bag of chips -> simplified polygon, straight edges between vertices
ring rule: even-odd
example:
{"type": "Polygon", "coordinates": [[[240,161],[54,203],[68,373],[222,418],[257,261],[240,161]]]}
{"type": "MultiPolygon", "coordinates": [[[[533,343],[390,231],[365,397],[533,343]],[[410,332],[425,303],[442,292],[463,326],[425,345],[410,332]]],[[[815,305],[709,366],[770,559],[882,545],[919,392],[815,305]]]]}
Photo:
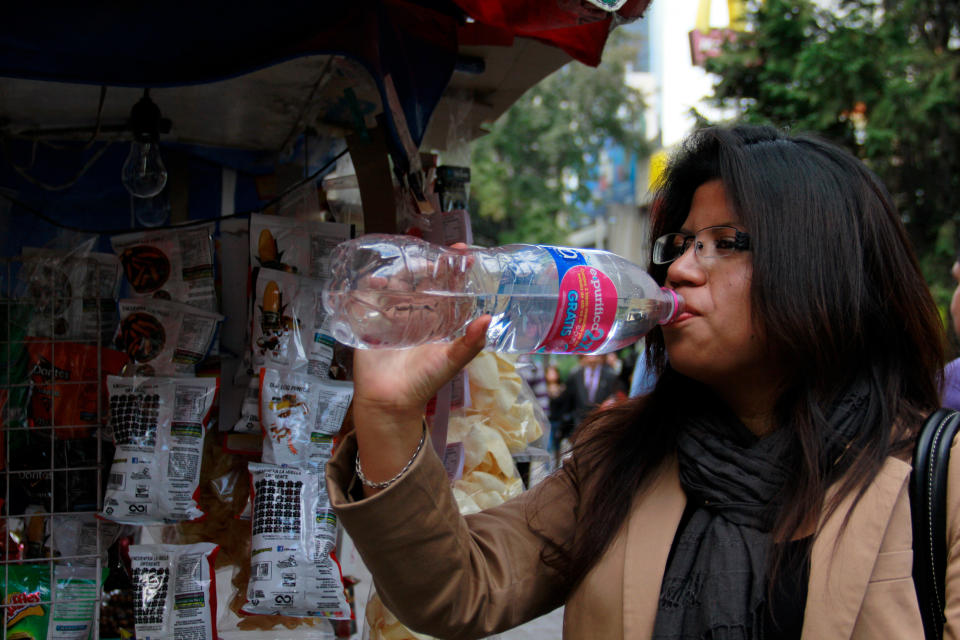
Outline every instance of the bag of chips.
{"type": "Polygon", "coordinates": [[[339,432],[353,395],[353,383],[319,378],[284,369],[260,368],[260,420],[264,435],[263,452],[263,461],[272,464],[299,464],[307,462],[324,462],[329,458],[333,443],[333,436],[339,432]]]}
{"type": "Polygon", "coordinates": [[[80,250],[70,251],[55,249],[25,247],[22,251],[22,264],[19,276],[19,297],[28,300],[32,308],[29,335],[70,340],[109,340],[116,322],[116,300],[120,284],[120,265],[115,255],[80,250]]]}
{"type": "Polygon", "coordinates": [[[270,464],[250,462],[248,466],[251,476],[251,491],[253,506],[250,578],[247,589],[247,603],[241,608],[245,613],[302,617],[322,617],[334,619],[350,619],[350,613],[339,565],[332,553],[336,538],[337,518],[330,507],[322,466],[309,464],[299,467],[284,467],[270,464]]]}
{"type": "Polygon", "coordinates": [[[6,575],[6,582],[0,581],[0,586],[3,590],[3,601],[5,612],[5,638],[21,640],[45,640],[49,621],[50,585],[50,567],[46,564],[10,564],[5,567],[6,575]]]}
{"type": "Polygon", "coordinates": [[[219,547],[214,543],[201,542],[187,545],[130,545],[130,554],[134,591],[135,631],[137,640],[216,640],[216,584],[214,564],[219,547]]]}
{"type": "Polygon", "coordinates": [[[311,332],[314,324],[315,298],[314,290],[322,290],[321,282],[286,272],[269,269],[263,269],[259,272],[255,288],[255,297],[252,312],[251,339],[252,362],[255,369],[265,364],[296,369],[305,368],[308,362],[306,346],[312,338],[311,332]]]}
{"type": "Polygon", "coordinates": [[[53,343],[32,339],[27,344],[30,362],[31,399],[29,409],[29,424],[39,427],[57,426],[54,432],[58,438],[67,439],[89,437],[97,425],[101,424],[100,413],[106,414],[107,395],[105,389],[106,376],[120,373],[128,359],[125,353],[106,348],[98,348],[92,345],[68,342],[53,343]]]}
{"type": "Polygon", "coordinates": [[[136,375],[151,376],[194,376],[196,366],[208,353],[223,316],[184,304],[152,299],[124,299],[119,301],[120,324],[114,340],[118,349],[125,352],[136,366],[136,375]]]}
{"type": "Polygon", "coordinates": [[[111,237],[112,246],[118,256],[133,297],[157,298],[183,303],[209,311],[217,311],[214,269],[213,223],[182,229],[143,231],[111,237]]]}
{"type": "Polygon", "coordinates": [[[116,448],[115,456],[110,469],[101,515],[105,519],[127,524],[171,523],[203,517],[196,500],[204,442],[218,385],[218,378],[154,378],[109,376],[108,381],[110,412],[109,426],[116,448]]]}
{"type": "Polygon", "coordinates": [[[325,279],[330,277],[330,254],[335,246],[353,236],[353,226],[346,224],[301,220],[272,215],[252,214],[250,218],[250,265],[254,272],[253,282],[258,279],[257,272],[262,268],[302,274],[314,278],[325,279]]]}

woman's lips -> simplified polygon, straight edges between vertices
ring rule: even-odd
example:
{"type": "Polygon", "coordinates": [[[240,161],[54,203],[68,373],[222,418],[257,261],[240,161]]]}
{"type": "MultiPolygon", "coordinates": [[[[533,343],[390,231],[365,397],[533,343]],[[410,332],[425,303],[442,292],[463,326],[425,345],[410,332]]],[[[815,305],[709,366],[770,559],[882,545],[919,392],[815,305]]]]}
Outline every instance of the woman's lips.
{"type": "Polygon", "coordinates": [[[684,322],[684,321],[694,317],[696,314],[692,312],[685,310],[674,320],[671,324],[675,325],[684,322]]]}

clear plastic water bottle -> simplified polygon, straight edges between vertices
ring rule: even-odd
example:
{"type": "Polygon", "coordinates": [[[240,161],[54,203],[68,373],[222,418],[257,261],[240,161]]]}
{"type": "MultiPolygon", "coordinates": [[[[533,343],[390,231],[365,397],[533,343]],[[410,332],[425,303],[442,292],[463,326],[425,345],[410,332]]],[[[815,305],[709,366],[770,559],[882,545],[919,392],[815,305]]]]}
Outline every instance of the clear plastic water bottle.
{"type": "Polygon", "coordinates": [[[435,245],[410,236],[371,234],[337,245],[331,258],[332,277],[323,290],[323,299],[333,336],[342,343],[358,348],[400,348],[457,338],[472,320],[486,313],[493,317],[487,332],[487,348],[501,352],[598,354],[617,350],[638,340],[658,324],[668,324],[680,314],[684,302],[674,291],[660,287],[641,267],[606,251],[533,245],[511,245],[495,248],[456,249],[435,245]]]}

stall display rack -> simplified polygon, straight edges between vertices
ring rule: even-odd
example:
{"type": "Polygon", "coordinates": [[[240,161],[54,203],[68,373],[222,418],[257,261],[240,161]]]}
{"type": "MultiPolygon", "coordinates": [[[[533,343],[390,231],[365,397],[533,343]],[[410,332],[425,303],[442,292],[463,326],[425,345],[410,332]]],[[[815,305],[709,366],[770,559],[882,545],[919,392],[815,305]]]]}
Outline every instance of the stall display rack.
{"type": "Polygon", "coordinates": [[[62,592],[56,604],[56,568],[61,565],[95,567],[94,577],[105,575],[107,532],[113,524],[94,517],[102,509],[104,461],[111,445],[103,440],[106,411],[101,351],[105,331],[96,331],[96,338],[88,341],[53,338],[28,339],[28,331],[54,337],[64,332],[57,313],[72,304],[86,305],[87,313],[94,308],[99,328],[116,301],[96,298],[77,298],[56,287],[24,289],[17,284],[22,265],[19,258],[0,258],[0,419],[3,430],[0,478],[3,506],[0,517],[0,573],[4,619],[2,638],[8,637],[10,619],[22,609],[24,600],[47,607],[46,617],[53,615],[55,603],[58,612],[91,610],[92,638],[100,638],[101,581],[89,588],[62,592]],[[68,399],[77,397],[70,388],[83,384],[88,401],[95,392],[95,424],[61,424],[57,399],[66,394],[68,399]],[[54,365],[63,351],[78,343],[96,347],[96,371],[66,373],[54,365]],[[25,565],[34,565],[41,581],[45,571],[48,590],[14,597],[13,573],[20,573],[25,565]],[[50,417],[39,425],[30,415],[31,395],[43,386],[48,392],[44,401],[50,417]],[[28,357],[30,344],[40,345],[51,366],[41,366],[28,357]]]}

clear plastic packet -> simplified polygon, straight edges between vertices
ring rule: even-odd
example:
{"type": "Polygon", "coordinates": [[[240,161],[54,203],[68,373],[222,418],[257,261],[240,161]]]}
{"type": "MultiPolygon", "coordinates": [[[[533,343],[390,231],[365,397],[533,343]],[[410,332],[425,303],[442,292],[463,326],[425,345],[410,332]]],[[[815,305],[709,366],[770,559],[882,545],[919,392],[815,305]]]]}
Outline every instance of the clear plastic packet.
{"type": "Polygon", "coordinates": [[[116,449],[109,475],[100,516],[108,520],[128,524],[159,524],[198,519],[204,515],[196,501],[204,442],[218,385],[218,378],[155,378],[110,376],[107,381],[110,400],[110,428],[116,449]]]}
{"type": "Polygon", "coordinates": [[[135,631],[137,640],[216,640],[216,614],[217,600],[214,562],[219,548],[215,543],[202,542],[186,545],[130,545],[130,556],[134,589],[135,631]]]}
{"type": "Polygon", "coordinates": [[[329,504],[322,466],[310,464],[298,468],[251,462],[248,466],[251,476],[253,508],[250,575],[246,593],[247,601],[241,610],[249,614],[318,617],[349,620],[350,613],[339,565],[332,553],[336,538],[337,520],[329,504]]]}
{"type": "Polygon", "coordinates": [[[261,433],[259,410],[259,393],[260,385],[259,376],[255,376],[250,378],[245,390],[240,410],[240,416],[233,428],[234,431],[240,433],[261,433]]]}
{"type": "Polygon", "coordinates": [[[119,301],[120,323],[114,341],[118,349],[127,353],[135,367],[136,374],[146,376],[193,376],[197,365],[208,353],[223,316],[184,304],[154,299],[123,299],[119,301]]]}
{"type": "Polygon", "coordinates": [[[55,581],[52,608],[47,629],[46,640],[89,640],[93,631],[96,604],[102,580],[98,581],[95,566],[75,566],[57,565],[54,571],[55,581]]]}
{"type": "Polygon", "coordinates": [[[353,236],[353,228],[349,224],[309,221],[264,214],[250,214],[250,264],[254,276],[251,281],[256,282],[259,269],[270,269],[305,275],[313,278],[326,279],[330,277],[330,254],[335,246],[353,236]]]}
{"type": "Polygon", "coordinates": [[[319,335],[326,315],[322,305],[322,281],[271,269],[261,269],[256,282],[251,327],[251,343],[252,363],[255,370],[263,365],[287,367],[293,369],[306,368],[317,352],[312,343],[321,340],[319,335]]]}
{"type": "Polygon", "coordinates": [[[485,419],[489,424],[500,432],[511,453],[519,453],[549,430],[549,421],[529,386],[516,370],[516,355],[483,351],[467,365],[470,405],[464,409],[463,416],[477,416],[485,419]]]}
{"type": "Polygon", "coordinates": [[[274,464],[299,464],[308,462],[323,463],[329,458],[333,445],[333,436],[339,432],[353,396],[353,382],[314,378],[305,374],[291,371],[268,368],[260,368],[260,408],[261,424],[264,436],[263,451],[263,462],[274,464]]]}
{"type": "Polygon", "coordinates": [[[122,266],[132,297],[158,298],[186,304],[209,311],[218,310],[214,274],[214,247],[212,238],[214,227],[213,223],[181,229],[143,231],[111,237],[111,242],[122,266]]]}
{"type": "Polygon", "coordinates": [[[33,306],[28,332],[32,336],[84,341],[109,340],[117,320],[115,300],[118,296],[121,279],[120,265],[115,255],[87,251],[83,249],[73,251],[43,248],[25,247],[21,254],[22,263],[19,275],[18,297],[30,300],[33,306]]]}
{"type": "Polygon", "coordinates": [[[101,552],[101,565],[107,565],[107,551],[120,536],[123,525],[107,521],[99,521],[95,515],[90,513],[79,513],[77,514],[58,514],[50,516],[53,533],[52,542],[54,554],[75,566],[96,566],[98,548],[101,552]]]}
{"type": "Polygon", "coordinates": [[[87,344],[58,341],[54,343],[32,339],[27,342],[31,390],[28,417],[30,426],[41,427],[57,426],[53,431],[57,438],[64,439],[83,438],[91,435],[97,425],[101,424],[100,410],[105,414],[107,396],[104,384],[107,376],[121,373],[128,359],[126,354],[112,349],[102,348],[87,344]]]}

